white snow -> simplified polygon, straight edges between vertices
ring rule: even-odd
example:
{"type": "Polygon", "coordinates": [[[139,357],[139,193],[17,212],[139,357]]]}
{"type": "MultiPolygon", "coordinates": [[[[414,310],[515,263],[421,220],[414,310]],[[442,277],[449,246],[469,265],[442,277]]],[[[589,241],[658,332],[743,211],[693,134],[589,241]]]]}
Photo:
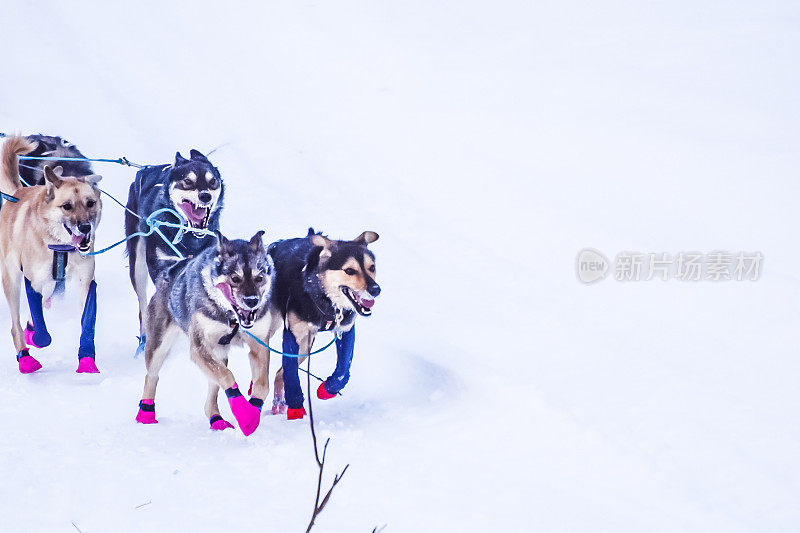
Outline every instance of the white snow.
{"type": "MultiPolygon", "coordinates": [[[[293,2],[14,3],[4,7],[0,131],[64,135],[86,154],[155,164],[171,162],[176,150],[212,150],[228,186],[222,229],[235,238],[266,228],[268,240],[303,235],[309,225],[344,239],[372,229],[382,234],[374,248],[383,292],[371,318],[360,320],[351,382],[340,399],[314,403],[321,435],[330,437],[327,478],[351,463],[314,531],[429,531],[790,532],[800,528],[800,430],[797,350],[798,228],[798,6],[790,2],[293,2]],[[573,261],[584,246],[605,252],[761,251],[766,258],[759,282],[578,282],[573,261]]],[[[312,508],[316,475],[307,423],[266,415],[254,436],[209,431],[202,410],[206,382],[181,344],[164,367],[157,396],[158,426],[144,427],[133,422],[143,382],[143,362],[132,358],[138,332],[136,301],[120,251],[99,256],[98,376],[75,375],[79,312],[68,300],[48,314],[55,345],[35,353],[45,369],[29,377],[17,373],[10,335],[0,365],[0,509],[3,531],[304,531],[312,508]]],[[[97,163],[106,190],[124,199],[134,171],[97,163]]],[[[98,244],[122,238],[122,209],[106,200],[98,244]]],[[[230,363],[241,384],[250,379],[246,355],[239,349],[230,363]]],[[[335,361],[331,351],[313,361],[312,370],[327,376],[335,361]]],[[[2,304],[0,331],[11,326],[2,304]]]]}

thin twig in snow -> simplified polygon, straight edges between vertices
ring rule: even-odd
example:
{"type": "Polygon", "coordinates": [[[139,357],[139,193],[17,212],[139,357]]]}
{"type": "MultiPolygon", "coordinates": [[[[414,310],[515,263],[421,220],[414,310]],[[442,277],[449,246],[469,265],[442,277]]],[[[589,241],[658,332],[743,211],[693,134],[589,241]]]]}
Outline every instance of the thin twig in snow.
{"type": "MultiPolygon", "coordinates": [[[[342,472],[336,475],[330,488],[320,502],[321,487],[327,449],[330,439],[326,439],[323,450],[322,458],[320,460],[313,416],[312,393],[310,382],[310,367],[311,357],[308,357],[309,372],[307,372],[307,391],[309,407],[309,418],[315,457],[319,470],[314,509],[312,516],[305,533],[309,533],[314,525],[316,517],[320,514],[328,502],[334,488],[343,477],[349,466],[348,463],[342,471],[342,472]]],[[[309,352],[311,351],[309,346],[309,352]]]]}

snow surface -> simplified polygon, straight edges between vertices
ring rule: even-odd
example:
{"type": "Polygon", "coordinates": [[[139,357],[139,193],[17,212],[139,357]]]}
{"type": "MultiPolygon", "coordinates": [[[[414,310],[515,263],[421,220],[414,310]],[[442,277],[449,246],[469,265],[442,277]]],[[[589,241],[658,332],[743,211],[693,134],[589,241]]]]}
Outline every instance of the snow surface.
{"type": "MultiPolygon", "coordinates": [[[[387,523],[386,531],[785,532],[800,530],[800,429],[796,332],[800,257],[796,243],[798,183],[798,5],[791,2],[292,2],[7,3],[0,21],[4,78],[0,88],[0,131],[64,135],[89,155],[156,164],[170,162],[176,150],[211,150],[229,188],[222,226],[229,236],[244,237],[265,228],[270,239],[303,235],[310,224],[342,239],[375,229],[381,295],[372,318],[360,321],[352,380],[340,399],[314,403],[321,435],[330,436],[328,480],[347,463],[351,465],[314,531],[365,532],[387,523]],[[576,281],[574,260],[587,245],[605,252],[760,251],[766,256],[762,280],[748,283],[603,282],[587,287],[576,281]]],[[[18,375],[9,336],[0,370],[0,531],[304,531],[312,506],[316,472],[306,423],[265,416],[255,435],[209,432],[202,410],[206,382],[180,345],[164,367],[157,398],[159,424],[148,428],[133,423],[143,380],[143,362],[132,358],[137,330],[136,303],[121,252],[99,257],[98,376],[75,375],[78,323],[75,302],[63,301],[49,315],[56,345],[36,353],[45,368],[33,376],[18,375]]],[[[98,243],[112,243],[122,236],[122,210],[106,201],[98,243]]],[[[133,170],[99,163],[105,189],[124,198],[133,170]]],[[[230,363],[241,384],[250,376],[245,354],[239,349],[230,363]]],[[[326,375],[333,367],[332,351],[314,360],[313,370],[326,375]]],[[[0,330],[11,325],[3,305],[0,330]]]]}

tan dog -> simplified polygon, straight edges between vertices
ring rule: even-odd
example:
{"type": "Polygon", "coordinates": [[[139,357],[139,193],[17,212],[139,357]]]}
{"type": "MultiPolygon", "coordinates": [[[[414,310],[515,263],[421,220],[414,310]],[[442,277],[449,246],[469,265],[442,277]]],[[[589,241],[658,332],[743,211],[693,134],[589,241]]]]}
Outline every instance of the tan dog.
{"type": "Polygon", "coordinates": [[[92,250],[95,231],[100,220],[102,203],[97,185],[101,177],[95,174],[78,177],[60,177],[60,168],[44,167],[46,184],[23,188],[20,182],[18,156],[31,151],[33,147],[26,138],[10,137],[2,147],[3,170],[0,176],[0,191],[18,198],[16,202],[5,201],[0,210],[0,270],[4,292],[10,309],[12,321],[12,334],[21,373],[30,373],[42,367],[29,353],[29,344],[38,347],[49,346],[51,339],[43,319],[42,302],[62,287],[66,280],[74,281],[82,292],[81,297],[84,302],[78,372],[98,372],[94,359],[94,328],[96,312],[96,284],[94,280],[94,257],[82,254],[92,250]],[[24,278],[33,323],[23,330],[20,320],[20,287],[24,278]]]}

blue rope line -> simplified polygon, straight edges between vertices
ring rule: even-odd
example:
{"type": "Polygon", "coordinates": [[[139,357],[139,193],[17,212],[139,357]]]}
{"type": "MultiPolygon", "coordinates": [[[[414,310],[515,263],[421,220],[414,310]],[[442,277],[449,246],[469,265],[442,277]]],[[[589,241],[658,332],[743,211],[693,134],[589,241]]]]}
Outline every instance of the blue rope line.
{"type": "Polygon", "coordinates": [[[13,203],[18,202],[18,198],[12,196],[5,193],[0,192],[0,196],[5,200],[9,201],[13,203]]]}
{"type": "Polygon", "coordinates": [[[317,350],[311,352],[307,354],[291,354],[276,350],[272,348],[266,343],[248,331],[244,330],[243,333],[247,334],[262,346],[266,348],[270,351],[276,354],[284,356],[296,358],[308,356],[315,355],[325,350],[335,343],[337,339],[337,335],[335,333],[332,340],[327,344],[321,348],[317,350]]]}
{"type": "Polygon", "coordinates": [[[100,162],[113,163],[138,168],[145,168],[145,165],[141,165],[131,162],[124,156],[116,159],[100,158],[83,158],[69,157],[47,156],[17,156],[22,160],[40,160],[63,161],[75,161],[100,162]]]}

